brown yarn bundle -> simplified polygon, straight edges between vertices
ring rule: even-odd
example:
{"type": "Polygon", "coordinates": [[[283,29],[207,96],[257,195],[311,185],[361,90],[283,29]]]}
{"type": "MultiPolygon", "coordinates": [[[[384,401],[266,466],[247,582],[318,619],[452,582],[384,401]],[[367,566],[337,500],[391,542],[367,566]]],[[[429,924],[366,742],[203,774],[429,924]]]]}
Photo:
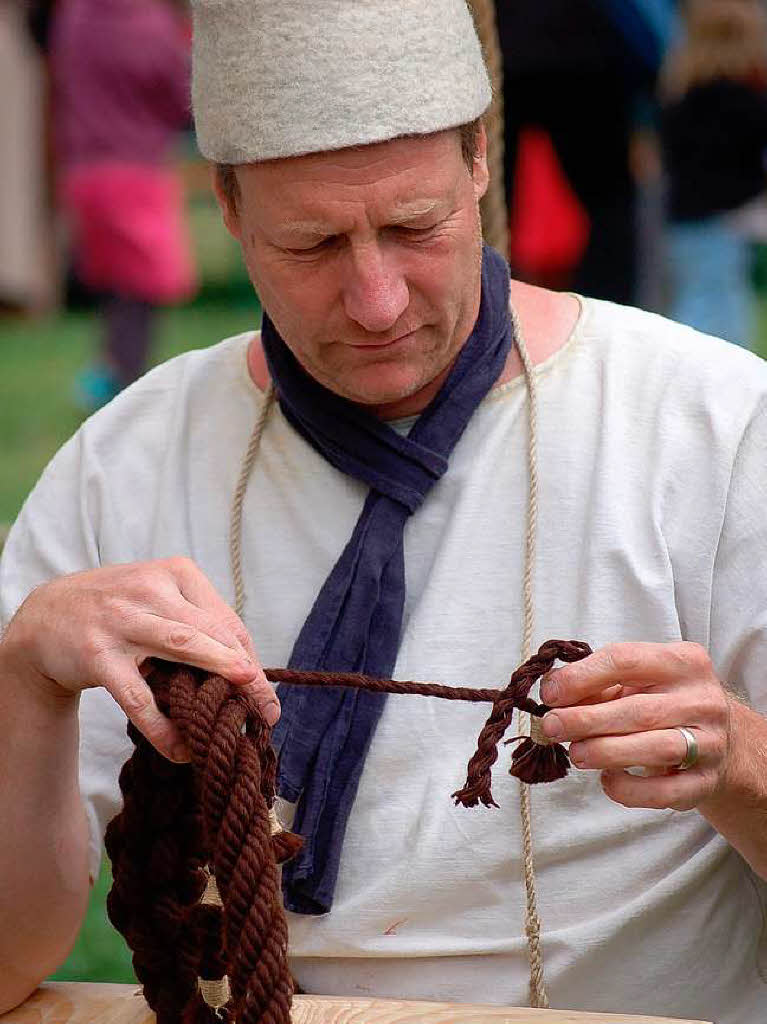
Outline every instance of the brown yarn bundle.
{"type": "Polygon", "coordinates": [[[279,892],[277,864],[297,851],[301,841],[285,831],[272,835],[269,810],[274,800],[276,760],[269,742],[269,731],[256,708],[224,680],[187,667],[156,662],[148,679],[159,708],[179,724],[191,754],[191,764],[174,765],[158,753],[131,723],[127,730],[137,748],[119,774],[125,809],[108,826],[105,842],[115,879],[106,904],[110,918],[132,949],[134,968],[159,1024],[199,1024],[216,1021],[289,1023],[293,984],[287,965],[287,926],[279,892]],[[211,997],[212,983],[218,981],[220,997],[211,997]],[[217,893],[207,882],[214,877],[217,893]]]}
{"type": "MultiPolygon", "coordinates": [[[[119,774],[125,809],[107,827],[106,845],[115,880],[106,905],[111,920],[132,949],[134,968],[159,1024],[289,1024],[293,984],[287,964],[287,926],[281,899],[277,865],[299,851],[302,839],[278,827],[274,813],[276,762],[267,727],[254,704],[225,680],[188,667],[155,660],[147,679],[160,709],[178,724],[191,754],[191,764],[175,765],[160,755],[131,723],[127,731],[137,748],[119,774]]],[[[447,687],[436,684],[374,679],[363,675],[266,669],[266,677],[274,683],[345,686],[494,704],[468,768],[465,787],[452,795],[463,806],[496,806],[491,793],[491,769],[498,756],[497,745],[518,709],[540,717],[549,709],[527,697],[536,680],[558,660],[576,661],[592,652],[580,641],[548,641],[514,673],[504,690],[447,687]]],[[[526,782],[552,781],[567,774],[570,759],[561,744],[536,744],[528,737],[517,737],[510,773],[526,782]]]]}

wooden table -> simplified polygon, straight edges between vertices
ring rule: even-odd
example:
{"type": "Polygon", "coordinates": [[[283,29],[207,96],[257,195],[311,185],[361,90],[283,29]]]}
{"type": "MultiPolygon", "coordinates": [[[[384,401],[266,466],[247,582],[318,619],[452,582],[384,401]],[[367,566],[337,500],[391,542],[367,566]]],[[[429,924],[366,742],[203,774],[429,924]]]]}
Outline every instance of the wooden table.
{"type": "MultiPolygon", "coordinates": [[[[554,1010],[537,1010],[492,1006],[353,998],[298,996],[294,999],[293,1024],[672,1024],[667,1018],[554,1010]]],[[[135,986],[87,983],[45,983],[20,1007],[0,1016],[1,1024],[153,1024],[155,1019],[142,997],[140,988],[135,986]]],[[[676,1021],[676,1024],[706,1024],[699,1021],[676,1021]]]]}

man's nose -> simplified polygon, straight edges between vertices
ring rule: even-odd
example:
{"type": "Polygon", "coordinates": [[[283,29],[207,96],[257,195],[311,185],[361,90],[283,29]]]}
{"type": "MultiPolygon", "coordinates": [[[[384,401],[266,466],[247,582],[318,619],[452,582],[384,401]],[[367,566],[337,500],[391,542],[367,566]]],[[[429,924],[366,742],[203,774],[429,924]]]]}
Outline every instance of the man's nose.
{"type": "Polygon", "coordinates": [[[348,316],[367,331],[373,333],[382,333],[390,330],[407,308],[409,301],[409,291],[404,275],[398,267],[396,257],[382,250],[378,244],[368,244],[352,250],[344,268],[345,280],[342,284],[345,310],[348,316]]]}

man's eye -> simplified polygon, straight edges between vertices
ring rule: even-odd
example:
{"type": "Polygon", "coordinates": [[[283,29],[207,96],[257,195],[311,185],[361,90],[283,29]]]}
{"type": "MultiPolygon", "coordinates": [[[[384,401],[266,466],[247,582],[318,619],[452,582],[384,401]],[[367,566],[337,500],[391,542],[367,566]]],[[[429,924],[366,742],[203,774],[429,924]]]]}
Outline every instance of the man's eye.
{"type": "Polygon", "coordinates": [[[436,230],[437,225],[430,225],[425,227],[400,226],[398,230],[407,238],[415,239],[428,237],[431,234],[436,230]]]}
{"type": "Polygon", "coordinates": [[[336,244],[338,240],[338,236],[329,236],[311,246],[298,248],[291,248],[288,250],[290,253],[298,256],[315,254],[331,247],[336,244]]]}

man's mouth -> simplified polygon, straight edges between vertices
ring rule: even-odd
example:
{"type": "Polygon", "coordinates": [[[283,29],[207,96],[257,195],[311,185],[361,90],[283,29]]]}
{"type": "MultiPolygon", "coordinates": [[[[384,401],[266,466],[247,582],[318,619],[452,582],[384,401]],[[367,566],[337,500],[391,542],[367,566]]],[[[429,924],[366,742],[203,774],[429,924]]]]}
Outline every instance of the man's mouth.
{"type": "Polygon", "coordinates": [[[392,347],[410,337],[416,332],[413,330],[405,333],[393,339],[383,342],[372,341],[361,344],[351,344],[350,347],[360,350],[381,350],[392,347]]]}

